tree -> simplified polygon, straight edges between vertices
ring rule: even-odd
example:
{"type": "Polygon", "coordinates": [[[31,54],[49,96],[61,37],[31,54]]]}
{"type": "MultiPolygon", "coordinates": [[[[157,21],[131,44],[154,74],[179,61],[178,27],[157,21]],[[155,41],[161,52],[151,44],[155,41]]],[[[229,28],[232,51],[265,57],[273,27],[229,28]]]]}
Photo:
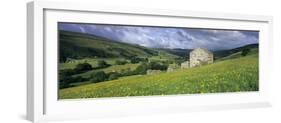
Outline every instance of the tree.
{"type": "Polygon", "coordinates": [[[100,68],[104,68],[110,66],[110,65],[106,63],[107,62],[103,60],[99,60],[97,63],[97,67],[100,68]]]}
{"type": "Polygon", "coordinates": [[[138,57],[131,57],[130,59],[131,63],[136,64],[134,63],[139,63],[139,61],[138,57]]]}
{"type": "Polygon", "coordinates": [[[136,64],[134,63],[144,62],[148,62],[148,58],[143,58],[135,56],[134,56],[130,57],[130,59],[131,63],[136,64]]]}
{"type": "Polygon", "coordinates": [[[117,78],[121,75],[120,74],[116,72],[113,72],[108,74],[109,75],[108,80],[112,80],[119,79],[117,78]]]}
{"type": "Polygon", "coordinates": [[[95,71],[97,72],[93,72],[91,76],[91,82],[97,83],[98,82],[105,81],[107,78],[107,76],[104,71],[95,71]]]}
{"type": "Polygon", "coordinates": [[[67,57],[62,54],[61,55],[59,59],[60,64],[61,63],[65,63],[67,59],[67,57]]]}
{"type": "Polygon", "coordinates": [[[71,84],[63,81],[62,81],[60,82],[59,83],[59,88],[61,89],[71,87],[70,85],[71,84]]]}
{"type": "Polygon", "coordinates": [[[163,64],[156,62],[150,62],[149,64],[149,68],[153,70],[167,70],[168,66],[168,65],[163,64]]]}
{"type": "Polygon", "coordinates": [[[246,49],[243,49],[241,54],[242,56],[246,56],[250,51],[250,49],[248,48],[244,48],[246,49]]]}
{"type": "Polygon", "coordinates": [[[120,76],[128,76],[135,75],[135,72],[133,71],[129,68],[125,69],[121,69],[120,74],[120,76]]]}
{"type": "Polygon", "coordinates": [[[70,84],[74,83],[86,81],[88,81],[88,79],[86,78],[84,78],[80,76],[75,77],[69,76],[63,76],[65,77],[61,77],[59,83],[60,84],[59,87],[62,88],[72,87],[72,85],[70,84]]]}
{"type": "Polygon", "coordinates": [[[72,69],[63,69],[65,70],[61,70],[59,71],[59,75],[63,77],[66,76],[70,76],[76,74],[74,70],[72,69]]]}
{"type": "Polygon", "coordinates": [[[127,61],[125,60],[116,60],[115,63],[117,65],[122,65],[127,64],[127,61]]]}
{"type": "Polygon", "coordinates": [[[149,67],[146,63],[142,63],[135,69],[134,73],[137,74],[146,74],[146,72],[149,68],[149,67]]]}
{"type": "Polygon", "coordinates": [[[91,65],[92,64],[86,63],[80,63],[78,64],[77,64],[74,70],[77,72],[75,73],[79,73],[91,70],[93,69],[91,65]]]}

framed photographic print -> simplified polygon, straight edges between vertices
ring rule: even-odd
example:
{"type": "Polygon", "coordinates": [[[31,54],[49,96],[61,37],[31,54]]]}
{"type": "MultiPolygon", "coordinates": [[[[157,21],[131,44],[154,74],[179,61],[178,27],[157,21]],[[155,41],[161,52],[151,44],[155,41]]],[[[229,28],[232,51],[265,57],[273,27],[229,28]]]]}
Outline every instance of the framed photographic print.
{"type": "Polygon", "coordinates": [[[267,99],[268,86],[272,80],[270,75],[272,53],[272,18],[268,16],[247,15],[220,13],[199,12],[172,10],[159,10],[130,8],[106,6],[95,6],[91,1],[83,2],[71,2],[65,3],[46,1],[36,1],[27,4],[28,22],[27,40],[28,58],[27,115],[29,120],[33,121],[67,119],[74,119],[90,117],[105,117],[138,114],[147,114],[171,112],[222,109],[261,107],[271,106],[267,99]]]}
{"type": "Polygon", "coordinates": [[[101,24],[62,22],[58,22],[58,52],[59,50],[58,77],[58,99],[72,99],[114,97],[147,96],[158,95],[193,94],[259,91],[259,71],[258,67],[259,49],[259,31],[247,30],[234,30],[216,29],[194,28],[182,27],[152,26],[101,24]]]}

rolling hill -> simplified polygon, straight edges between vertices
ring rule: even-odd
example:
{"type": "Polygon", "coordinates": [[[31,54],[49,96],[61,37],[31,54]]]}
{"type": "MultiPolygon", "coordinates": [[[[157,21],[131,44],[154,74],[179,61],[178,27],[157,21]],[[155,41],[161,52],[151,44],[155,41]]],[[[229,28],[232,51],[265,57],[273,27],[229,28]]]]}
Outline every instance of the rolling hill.
{"type": "Polygon", "coordinates": [[[258,49],[259,45],[257,44],[250,44],[248,45],[247,45],[240,47],[232,49],[227,50],[223,50],[215,51],[213,52],[216,60],[218,60],[225,57],[230,56],[234,54],[239,54],[240,51],[240,54],[242,50],[245,49],[249,49],[255,51],[253,52],[258,52],[258,49]]]}
{"type": "Polygon", "coordinates": [[[158,50],[163,50],[172,54],[182,57],[189,58],[189,55],[188,54],[193,50],[191,49],[160,49],[158,50]]]}
{"type": "MultiPolygon", "coordinates": [[[[157,56],[159,52],[158,50],[153,49],[140,46],[111,40],[106,38],[93,35],[74,32],[64,31],[59,31],[59,36],[60,42],[59,40],[60,52],[60,61],[62,62],[66,60],[66,58],[80,59],[85,58],[120,58],[120,57],[124,58],[128,58],[136,56],[141,57],[146,57],[157,56]]],[[[174,57],[178,57],[176,56],[165,52],[161,52],[174,57]]]]}
{"type": "MultiPolygon", "coordinates": [[[[189,59],[189,54],[193,49],[159,49],[147,48],[142,46],[125,43],[120,42],[111,40],[106,38],[94,35],[65,31],[59,31],[60,61],[63,62],[68,58],[78,59],[89,58],[128,58],[136,56],[146,58],[151,57],[155,57],[160,56],[173,59],[178,58],[182,58],[189,59]]],[[[216,60],[226,57],[239,52],[246,48],[251,49],[258,49],[258,44],[250,44],[244,46],[232,49],[226,50],[213,51],[216,60]]]]}
{"type": "MultiPolygon", "coordinates": [[[[244,49],[250,49],[257,50],[259,46],[258,44],[250,44],[248,45],[247,45],[240,47],[232,49],[225,50],[211,51],[214,53],[215,59],[215,60],[219,60],[220,59],[231,55],[236,54],[240,52],[244,49]]],[[[178,56],[183,57],[187,59],[189,59],[189,53],[194,49],[159,49],[178,56]]]]}

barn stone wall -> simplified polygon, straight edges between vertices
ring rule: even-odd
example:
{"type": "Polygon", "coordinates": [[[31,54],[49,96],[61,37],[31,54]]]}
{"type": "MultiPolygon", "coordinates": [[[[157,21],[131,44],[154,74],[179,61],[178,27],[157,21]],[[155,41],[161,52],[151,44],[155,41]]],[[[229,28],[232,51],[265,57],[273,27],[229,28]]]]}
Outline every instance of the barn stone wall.
{"type": "Polygon", "coordinates": [[[189,61],[184,61],[186,62],[181,63],[181,69],[184,69],[189,68],[190,64],[189,66],[189,61]]]}
{"type": "Polygon", "coordinates": [[[200,66],[213,63],[213,53],[212,53],[209,51],[205,49],[199,48],[197,48],[193,50],[190,54],[190,67],[193,67],[200,66]]]}
{"type": "Polygon", "coordinates": [[[180,68],[181,67],[176,64],[170,64],[168,67],[167,72],[172,72],[180,68]]]}

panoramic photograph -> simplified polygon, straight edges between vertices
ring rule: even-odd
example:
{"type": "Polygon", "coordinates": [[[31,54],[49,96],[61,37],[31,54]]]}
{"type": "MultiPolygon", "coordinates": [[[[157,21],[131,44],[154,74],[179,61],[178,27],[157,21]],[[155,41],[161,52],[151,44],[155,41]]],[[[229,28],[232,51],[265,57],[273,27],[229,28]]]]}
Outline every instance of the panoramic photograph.
{"type": "Polygon", "coordinates": [[[251,30],[230,30],[199,28],[175,27],[142,26],[138,25],[123,25],[101,24],[58,22],[58,53],[59,57],[58,64],[58,99],[106,98],[115,97],[175,95],[182,94],[203,94],[218,93],[241,92],[259,91],[259,32],[251,30]]]}

